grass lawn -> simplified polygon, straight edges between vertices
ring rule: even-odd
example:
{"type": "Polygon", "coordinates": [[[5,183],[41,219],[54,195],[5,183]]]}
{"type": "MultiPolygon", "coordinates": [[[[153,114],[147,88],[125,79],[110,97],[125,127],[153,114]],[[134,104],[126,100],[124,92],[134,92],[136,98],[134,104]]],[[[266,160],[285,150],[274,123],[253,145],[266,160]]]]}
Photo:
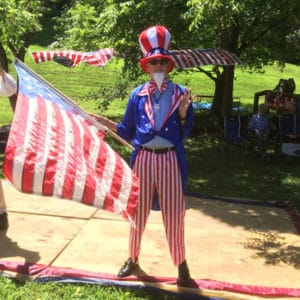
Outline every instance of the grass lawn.
{"type": "MultiPolygon", "coordinates": [[[[225,196],[270,200],[290,200],[298,207],[300,176],[296,162],[297,158],[281,158],[275,160],[273,165],[251,160],[236,153],[225,157],[218,152],[217,140],[212,137],[208,139],[204,136],[196,136],[188,140],[186,145],[189,163],[190,177],[188,188],[191,191],[203,194],[213,194],[225,196]]],[[[119,121],[124,113],[127,101],[118,99],[112,102],[107,111],[103,112],[99,109],[99,102],[86,98],[90,92],[97,92],[100,86],[108,86],[116,80],[122,61],[113,60],[103,68],[95,68],[83,63],[74,68],[66,68],[54,62],[36,64],[28,53],[25,59],[26,64],[87,111],[102,114],[119,121]]],[[[297,80],[300,70],[299,66],[287,64],[286,68],[282,70],[275,66],[269,66],[264,69],[264,74],[246,73],[241,65],[235,69],[234,96],[239,97],[243,106],[251,106],[253,102],[253,96],[255,92],[266,89],[273,89],[277,84],[280,78],[294,78],[296,82],[296,89],[299,83],[297,80]]],[[[213,82],[205,75],[198,72],[175,72],[171,73],[174,81],[191,87],[194,94],[212,95],[214,90],[213,82]]],[[[13,115],[8,101],[2,97],[0,113],[0,125],[11,123],[13,115]]],[[[30,51],[42,50],[36,45],[31,47],[30,51]]],[[[11,75],[16,76],[13,66],[11,66],[11,75]]],[[[118,150],[119,145],[110,140],[118,150]]],[[[128,156],[128,151],[122,150],[128,156]]],[[[128,93],[132,87],[128,87],[128,93]]],[[[198,123],[202,120],[200,116],[198,123]]]]}
{"type": "MultiPolygon", "coordinates": [[[[187,141],[186,146],[189,163],[190,176],[188,190],[203,194],[214,194],[224,196],[248,198],[267,200],[290,200],[299,208],[300,172],[296,162],[297,158],[278,157],[273,164],[265,164],[260,161],[252,160],[237,153],[233,153],[238,149],[232,149],[233,154],[224,156],[219,153],[217,139],[212,137],[208,139],[204,136],[196,136],[187,141]]],[[[86,97],[88,93],[97,91],[101,85],[108,85],[116,79],[121,62],[114,60],[103,68],[97,68],[84,64],[80,64],[74,68],[67,68],[53,62],[36,64],[28,54],[25,60],[26,64],[87,111],[97,113],[101,113],[115,120],[120,120],[124,112],[127,101],[118,99],[112,102],[107,111],[101,112],[99,108],[99,103],[86,97]]],[[[244,71],[242,66],[236,69],[234,88],[234,95],[240,97],[243,106],[251,106],[253,102],[253,96],[255,92],[266,89],[273,89],[277,84],[280,78],[298,78],[300,67],[288,64],[283,71],[275,66],[266,67],[263,74],[250,74],[244,71]]],[[[174,81],[190,86],[194,94],[201,94],[212,95],[214,90],[212,82],[207,76],[198,72],[172,72],[174,81]]],[[[0,125],[12,123],[12,114],[9,102],[3,97],[0,113],[0,125]]],[[[32,46],[31,51],[39,50],[38,46],[32,46]]],[[[110,142],[119,149],[119,145],[112,140],[110,142]]],[[[12,65],[11,70],[12,75],[16,76],[15,71],[12,65]]],[[[123,150],[126,156],[130,155],[127,151],[123,150]]],[[[296,79],[296,89],[299,83],[296,79]]],[[[128,87],[129,94],[132,87],[128,87]]],[[[201,116],[197,121],[201,123],[201,116]]]]}
{"type": "MultiPolygon", "coordinates": [[[[260,161],[244,155],[238,148],[231,149],[229,153],[225,154],[219,151],[217,136],[196,135],[187,140],[186,146],[189,168],[189,176],[188,191],[200,194],[219,195],[219,196],[274,201],[291,201],[300,212],[300,170],[299,158],[275,156],[272,164],[265,161],[260,161]]],[[[86,100],[86,95],[91,91],[96,92],[100,85],[108,85],[115,80],[119,66],[117,62],[109,63],[105,68],[96,68],[82,64],[72,69],[61,66],[53,62],[36,64],[28,55],[25,60],[26,64],[87,111],[100,114],[99,103],[92,100],[86,100]]],[[[166,300],[175,298],[170,296],[147,293],[137,293],[113,287],[105,288],[98,288],[100,286],[48,284],[44,285],[27,282],[21,284],[0,276],[0,299],[7,299],[143,299],[149,299],[166,300]]],[[[300,82],[296,80],[299,76],[300,66],[288,65],[282,72],[274,66],[265,67],[265,74],[250,74],[243,71],[242,66],[236,69],[236,77],[234,85],[234,96],[239,97],[243,106],[252,106],[254,93],[266,89],[273,89],[277,84],[280,78],[295,78],[297,87],[300,82]]],[[[194,94],[212,95],[214,90],[213,83],[204,74],[182,72],[174,74],[174,81],[191,87],[194,94]]],[[[116,99],[103,114],[118,121],[122,116],[126,106],[126,101],[116,99]]],[[[13,117],[9,103],[6,98],[1,98],[0,125],[10,124],[13,117]]],[[[129,152],[112,139],[108,139],[109,143],[120,152],[124,158],[128,160],[129,152]]],[[[37,46],[32,46],[31,51],[40,50],[37,46]]],[[[15,76],[15,70],[11,66],[11,74],[15,76]]],[[[296,93],[300,92],[298,87],[296,93]]]]}
{"type": "Polygon", "coordinates": [[[140,291],[134,291],[129,289],[112,286],[102,286],[90,284],[53,283],[39,283],[28,281],[23,282],[18,280],[13,280],[0,276],[0,299],[11,300],[87,300],[172,300],[179,299],[178,297],[174,297],[170,295],[165,295],[158,291],[151,291],[151,293],[142,290],[140,291]]]}

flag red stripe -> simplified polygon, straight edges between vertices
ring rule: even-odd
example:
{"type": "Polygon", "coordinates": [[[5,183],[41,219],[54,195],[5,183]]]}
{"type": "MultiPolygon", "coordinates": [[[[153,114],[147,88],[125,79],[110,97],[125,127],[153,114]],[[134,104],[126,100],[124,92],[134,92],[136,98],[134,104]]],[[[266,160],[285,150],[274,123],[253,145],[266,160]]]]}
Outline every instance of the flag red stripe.
{"type": "Polygon", "coordinates": [[[82,199],[82,202],[89,205],[93,205],[95,196],[95,191],[96,183],[93,168],[91,165],[90,158],[93,154],[91,151],[92,144],[91,142],[93,138],[88,126],[84,126],[84,132],[83,151],[87,169],[86,171],[87,175],[85,181],[82,199]]]}
{"type": "Polygon", "coordinates": [[[36,63],[39,63],[38,54],[35,52],[33,52],[32,55],[33,58],[36,63]]]}
{"type": "Polygon", "coordinates": [[[88,205],[94,205],[96,186],[96,182],[94,174],[91,167],[89,165],[88,170],[89,171],[86,178],[86,179],[83,196],[82,198],[82,202],[88,205]]]}
{"type": "Polygon", "coordinates": [[[46,109],[45,106],[45,102],[38,97],[33,103],[33,101],[29,102],[29,113],[28,118],[33,126],[30,126],[30,131],[27,131],[25,144],[26,148],[25,151],[27,152],[25,158],[23,166],[22,185],[22,190],[28,193],[32,193],[33,189],[34,178],[35,172],[35,167],[38,153],[43,153],[42,148],[44,144],[45,126],[42,125],[48,121],[44,119],[47,115],[45,113],[46,109]]]}
{"type": "Polygon", "coordinates": [[[106,145],[102,138],[103,138],[103,133],[99,131],[97,133],[93,133],[99,138],[97,139],[95,138],[94,144],[96,141],[99,142],[94,145],[97,151],[95,154],[95,161],[93,166],[89,165],[91,169],[91,170],[88,174],[86,181],[85,191],[83,196],[84,202],[90,203],[93,198],[94,204],[96,200],[96,190],[100,188],[99,187],[102,181],[103,174],[105,166],[106,159],[108,155],[108,153],[106,145]]]}
{"type": "Polygon", "coordinates": [[[45,165],[45,171],[43,183],[43,195],[53,195],[54,191],[54,186],[55,182],[54,182],[57,166],[58,158],[60,151],[64,152],[64,143],[60,142],[64,140],[64,135],[65,129],[63,119],[59,108],[54,104],[52,104],[53,112],[53,119],[51,125],[50,124],[52,131],[51,144],[47,158],[47,161],[45,165]]]}
{"type": "MultiPolygon", "coordinates": [[[[165,45],[166,34],[165,30],[161,27],[157,27],[157,35],[156,35],[158,39],[157,43],[159,44],[157,45],[165,45]]],[[[168,50],[167,48],[166,50],[168,50]]]]}
{"type": "Polygon", "coordinates": [[[67,145],[67,154],[66,152],[67,160],[66,173],[69,176],[65,176],[64,180],[62,193],[62,197],[68,199],[72,199],[74,190],[74,186],[76,178],[76,171],[80,164],[78,156],[76,151],[74,152],[72,151],[72,147],[76,148],[77,147],[82,147],[81,142],[80,135],[80,131],[77,124],[73,119],[72,115],[68,113],[67,116],[68,120],[71,124],[71,128],[66,127],[66,131],[65,134],[72,138],[71,144],[67,145]]]}
{"type": "Polygon", "coordinates": [[[122,164],[118,155],[116,158],[116,162],[113,176],[112,183],[109,193],[106,198],[104,202],[104,208],[110,210],[114,211],[114,200],[112,199],[118,199],[119,197],[121,186],[123,174],[122,164]]]}
{"type": "Polygon", "coordinates": [[[47,54],[46,52],[47,61],[50,61],[52,57],[51,53],[49,51],[47,54]]]}
{"type": "MultiPolygon", "coordinates": [[[[22,102],[22,105],[17,105],[14,115],[14,118],[10,132],[8,141],[6,147],[6,151],[4,158],[3,169],[6,176],[12,183],[14,180],[13,176],[14,160],[17,156],[17,150],[24,145],[25,134],[19,134],[25,130],[24,126],[27,122],[28,114],[28,105],[29,105],[27,97],[23,95],[19,94],[18,97],[18,102],[22,102]]],[[[16,186],[19,188],[21,186],[16,186]]]]}

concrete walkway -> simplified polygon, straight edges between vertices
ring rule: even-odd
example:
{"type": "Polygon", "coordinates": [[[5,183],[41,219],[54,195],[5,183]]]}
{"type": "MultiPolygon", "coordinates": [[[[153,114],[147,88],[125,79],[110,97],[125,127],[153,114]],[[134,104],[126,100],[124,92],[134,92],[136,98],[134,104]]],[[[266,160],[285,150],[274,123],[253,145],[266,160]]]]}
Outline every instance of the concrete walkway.
{"type": "MultiPolygon", "coordinates": [[[[300,288],[300,236],[285,210],[281,208],[229,203],[221,201],[187,197],[186,224],[186,243],[187,259],[193,279],[209,279],[236,284],[281,288],[300,288]]],[[[22,263],[26,262],[98,272],[116,274],[123,263],[128,257],[128,245],[129,225],[126,221],[111,213],[70,201],[19,193],[7,180],[2,180],[5,198],[8,209],[10,227],[6,233],[0,232],[0,260],[22,263]]],[[[160,212],[152,211],[143,239],[140,261],[142,272],[151,276],[177,277],[177,268],[172,265],[164,233],[160,212]]],[[[255,299],[248,296],[244,299],[255,299]]]]}

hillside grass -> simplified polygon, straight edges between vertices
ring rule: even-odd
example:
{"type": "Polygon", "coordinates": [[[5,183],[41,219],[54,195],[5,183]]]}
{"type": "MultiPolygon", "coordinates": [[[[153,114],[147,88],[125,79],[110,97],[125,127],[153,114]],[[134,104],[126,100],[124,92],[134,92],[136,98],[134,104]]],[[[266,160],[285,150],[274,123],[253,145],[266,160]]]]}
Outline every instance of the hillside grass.
{"type": "MultiPolygon", "coordinates": [[[[188,186],[189,191],[205,194],[215,194],[223,196],[227,196],[267,200],[284,200],[292,201],[298,208],[300,185],[300,168],[294,166],[297,158],[289,158],[277,156],[273,163],[267,165],[240,154],[239,149],[232,149],[232,155],[226,156],[219,152],[218,145],[218,137],[197,136],[190,139],[186,142],[188,155],[190,176],[188,186]],[[224,173],[228,175],[223,177],[224,173]]],[[[93,67],[82,63],[74,68],[68,68],[53,62],[48,62],[36,64],[28,53],[25,59],[26,64],[73,101],[77,103],[86,111],[105,115],[110,118],[120,120],[125,110],[127,99],[123,100],[117,99],[111,103],[107,111],[103,112],[99,109],[99,102],[85,99],[90,92],[97,92],[100,86],[107,86],[117,80],[122,61],[114,60],[102,68],[93,67]]],[[[235,75],[234,95],[240,97],[242,106],[249,106],[250,111],[252,110],[253,96],[255,92],[266,89],[273,89],[277,84],[280,78],[294,78],[296,82],[296,89],[299,81],[300,66],[288,65],[283,71],[274,65],[265,67],[264,74],[248,73],[244,71],[242,67],[237,67],[235,75]]],[[[194,94],[212,95],[214,90],[211,80],[206,76],[198,72],[175,72],[171,74],[174,81],[191,87],[194,94]]],[[[0,125],[11,123],[13,115],[8,101],[3,97],[0,113],[0,125]]],[[[129,153],[116,142],[110,138],[110,143],[128,158],[129,153]]],[[[42,50],[37,46],[32,46],[29,51],[42,50]]],[[[11,75],[16,76],[15,70],[11,66],[11,75]]],[[[197,121],[206,120],[200,116],[206,113],[201,113],[197,121]]],[[[132,88],[128,86],[128,95],[132,88]]]]}
{"type": "MultiPolygon", "coordinates": [[[[82,63],[74,68],[68,68],[60,65],[54,62],[48,62],[36,64],[30,56],[30,52],[44,49],[34,44],[31,48],[25,59],[26,64],[37,73],[43,77],[68,97],[79,104],[82,108],[90,112],[99,113],[99,104],[95,101],[86,99],[91,92],[97,92],[101,86],[108,86],[118,78],[122,62],[122,60],[113,60],[104,67],[100,68],[90,66],[82,63]]],[[[243,66],[237,66],[235,72],[234,89],[233,96],[239,98],[242,105],[252,110],[254,93],[267,89],[273,89],[281,78],[294,78],[296,85],[296,92],[300,94],[298,84],[300,84],[299,75],[300,67],[295,65],[287,64],[283,70],[275,65],[271,66],[265,66],[263,74],[255,73],[250,74],[245,70],[243,66]]],[[[190,88],[195,95],[213,95],[214,91],[214,82],[203,73],[189,70],[180,72],[176,71],[171,74],[173,80],[190,88]]],[[[110,117],[121,118],[124,112],[127,100],[116,99],[104,114],[110,117]]],[[[9,109],[9,105],[6,101],[2,101],[0,116],[1,123],[10,123],[12,119],[12,114],[9,109]]],[[[11,74],[16,77],[15,69],[11,65],[10,70],[11,74]]],[[[130,91],[133,87],[129,86],[127,91],[129,96],[130,91]]]]}
{"type": "MultiPolygon", "coordinates": [[[[199,194],[251,199],[266,201],[291,201],[300,212],[300,177],[299,158],[276,155],[272,163],[261,161],[245,155],[239,148],[232,148],[229,153],[220,152],[218,137],[205,135],[191,137],[186,142],[186,147],[189,169],[189,176],[188,191],[199,194]]],[[[101,112],[96,101],[85,99],[88,93],[97,91],[101,85],[109,85],[115,81],[121,62],[115,61],[102,68],[96,68],[83,64],[75,68],[67,68],[52,62],[37,64],[27,54],[25,63],[88,112],[100,113],[117,120],[121,119],[128,101],[116,99],[106,112],[101,112]]],[[[24,283],[16,282],[0,276],[0,298],[7,299],[126,299],[170,300],[174,298],[169,295],[146,292],[133,292],[129,290],[115,287],[104,287],[85,285],[63,284],[38,284],[28,281],[24,283]]],[[[234,87],[234,96],[239,97],[243,106],[251,108],[254,93],[266,89],[273,89],[277,84],[280,78],[295,78],[296,87],[299,83],[300,66],[287,65],[283,72],[275,66],[266,66],[264,74],[251,74],[244,72],[242,67],[236,68],[234,87]]],[[[212,95],[214,90],[213,82],[203,74],[186,72],[172,74],[174,81],[189,86],[194,94],[212,95]]],[[[6,98],[1,98],[0,125],[10,124],[13,117],[9,103],[6,98]]],[[[127,150],[112,139],[108,139],[109,143],[127,158],[129,154],[127,150]]],[[[39,46],[33,46],[30,51],[41,50],[39,46]]],[[[11,66],[11,74],[16,77],[15,70],[11,66]]],[[[128,93],[132,87],[128,87],[128,93]]],[[[295,93],[299,93],[298,87],[295,93]]]]}

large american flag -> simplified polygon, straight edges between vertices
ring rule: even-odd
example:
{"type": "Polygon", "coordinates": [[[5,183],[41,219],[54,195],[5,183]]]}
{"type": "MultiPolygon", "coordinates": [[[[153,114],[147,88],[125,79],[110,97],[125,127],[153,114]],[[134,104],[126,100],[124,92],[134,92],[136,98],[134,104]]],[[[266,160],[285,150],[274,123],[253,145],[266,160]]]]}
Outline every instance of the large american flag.
{"type": "MultiPolygon", "coordinates": [[[[204,49],[200,48],[198,49],[189,49],[173,50],[169,51],[169,55],[174,62],[177,69],[182,69],[205,66],[206,65],[219,65],[224,66],[240,64],[243,62],[233,53],[229,51],[221,49],[204,49]]],[[[72,50],[50,51],[41,51],[32,53],[33,60],[37,63],[44,62],[53,60],[63,65],[70,67],[76,67],[81,61],[89,64],[93,66],[103,66],[114,57],[116,53],[113,48],[105,48],[97,51],[89,52],[81,52],[72,50]]]]}
{"type": "Polygon", "coordinates": [[[6,148],[3,167],[5,174],[15,187],[23,192],[63,198],[72,200],[115,212],[129,219],[133,216],[138,198],[139,183],[138,179],[124,160],[103,140],[104,134],[104,127],[78,106],[20,61],[16,59],[15,66],[18,75],[19,83],[18,98],[15,113],[6,148]]]}

